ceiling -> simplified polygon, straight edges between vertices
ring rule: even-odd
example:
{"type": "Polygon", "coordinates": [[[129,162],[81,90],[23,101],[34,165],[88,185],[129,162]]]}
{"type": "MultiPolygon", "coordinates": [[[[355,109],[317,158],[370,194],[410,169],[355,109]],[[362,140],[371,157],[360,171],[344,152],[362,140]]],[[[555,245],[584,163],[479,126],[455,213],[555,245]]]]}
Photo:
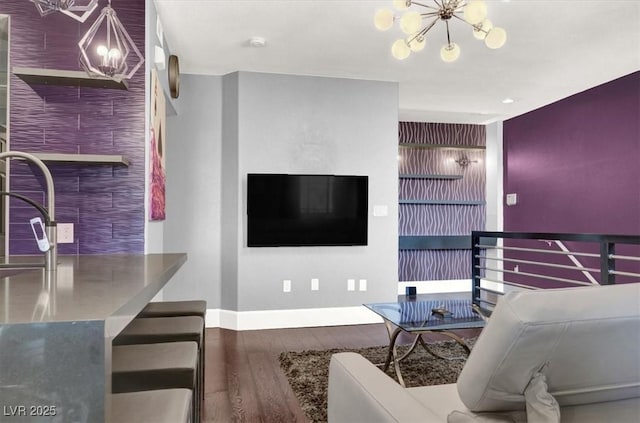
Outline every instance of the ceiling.
{"type": "Polygon", "coordinates": [[[495,25],[505,28],[509,37],[503,49],[490,50],[472,36],[472,29],[463,22],[451,21],[451,40],[460,45],[462,52],[457,62],[443,63],[439,56],[439,48],[445,43],[446,37],[441,21],[427,34],[425,49],[400,62],[391,56],[390,47],[394,40],[402,36],[396,24],[391,31],[379,32],[373,25],[373,16],[379,8],[392,8],[392,1],[344,0],[154,0],[171,53],[180,56],[181,73],[221,75],[236,71],[248,71],[389,81],[399,82],[399,120],[468,123],[488,123],[513,117],[621,76],[640,70],[640,0],[488,0],[489,17],[495,25]],[[265,37],[266,45],[261,48],[250,47],[248,40],[254,36],[265,37]],[[511,105],[501,103],[507,96],[515,100],[511,105]]]}

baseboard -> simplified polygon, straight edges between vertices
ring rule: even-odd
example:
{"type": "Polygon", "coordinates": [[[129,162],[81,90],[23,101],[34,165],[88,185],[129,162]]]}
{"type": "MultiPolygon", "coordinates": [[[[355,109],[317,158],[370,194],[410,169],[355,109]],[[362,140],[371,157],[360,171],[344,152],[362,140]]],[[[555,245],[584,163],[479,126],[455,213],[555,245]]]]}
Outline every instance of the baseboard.
{"type": "MultiPolygon", "coordinates": [[[[353,306],[351,307],[337,307],[298,309],[276,310],[243,311],[239,312],[222,309],[208,309],[205,322],[207,328],[212,328],[218,327],[235,330],[248,330],[267,329],[348,325],[381,323],[382,319],[364,306],[353,306]]],[[[398,282],[398,295],[404,295],[406,286],[415,286],[419,294],[451,293],[458,292],[471,292],[470,280],[463,280],[423,281],[398,282]]],[[[483,280],[483,286],[487,283],[483,280]]]]}
{"type": "Polygon", "coordinates": [[[267,329],[348,325],[381,323],[382,319],[364,306],[355,306],[353,307],[337,307],[302,309],[276,310],[247,311],[239,312],[221,309],[208,309],[205,321],[206,327],[211,328],[218,327],[235,330],[248,330],[267,329]]]}

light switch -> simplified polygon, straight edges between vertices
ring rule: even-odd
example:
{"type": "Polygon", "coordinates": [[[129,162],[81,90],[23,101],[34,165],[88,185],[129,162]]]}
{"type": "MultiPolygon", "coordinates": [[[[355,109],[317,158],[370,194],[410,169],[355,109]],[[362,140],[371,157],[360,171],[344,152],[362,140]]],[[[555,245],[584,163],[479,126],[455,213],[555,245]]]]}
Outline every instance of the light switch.
{"type": "Polygon", "coordinates": [[[311,279],[311,290],[314,291],[318,291],[319,289],[319,279],[315,278],[311,279]]]}
{"type": "Polygon", "coordinates": [[[367,280],[365,279],[360,279],[359,282],[359,291],[366,291],[367,289],[367,280]]]}
{"type": "Polygon", "coordinates": [[[517,194],[515,193],[510,193],[506,195],[506,203],[508,206],[512,206],[517,204],[517,194]]]}
{"type": "Polygon", "coordinates": [[[291,292],[291,280],[283,280],[283,292],[291,292]]]}
{"type": "Polygon", "coordinates": [[[355,291],[355,279],[348,279],[347,282],[347,290],[350,291],[355,291]]]}
{"type": "Polygon", "coordinates": [[[373,216],[376,217],[383,217],[388,216],[388,206],[386,205],[374,205],[373,210],[373,216]]]}

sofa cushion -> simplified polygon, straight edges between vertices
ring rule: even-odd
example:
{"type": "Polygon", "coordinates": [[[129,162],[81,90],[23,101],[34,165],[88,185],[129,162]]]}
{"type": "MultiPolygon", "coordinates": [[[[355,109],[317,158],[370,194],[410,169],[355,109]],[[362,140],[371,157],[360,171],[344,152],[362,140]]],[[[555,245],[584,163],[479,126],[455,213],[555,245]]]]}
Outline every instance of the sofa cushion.
{"type": "Polygon", "coordinates": [[[507,293],[500,300],[473,349],[457,383],[460,399],[468,409],[476,411],[524,410],[525,404],[524,391],[536,373],[543,372],[546,377],[549,391],[561,406],[601,402],[640,397],[640,293],[640,284],[617,285],[516,292],[507,293]]]}
{"type": "Polygon", "coordinates": [[[425,407],[435,414],[438,422],[463,422],[467,421],[480,422],[499,422],[526,423],[526,414],[522,411],[480,414],[469,411],[458,395],[455,383],[445,385],[438,385],[408,388],[406,389],[408,393],[425,407]],[[451,417],[452,412],[456,415],[451,417]]]}
{"type": "MultiPolygon", "coordinates": [[[[452,414],[465,414],[454,416],[460,418],[466,416],[470,422],[484,423],[489,422],[502,423],[510,421],[517,423],[527,422],[527,416],[525,411],[496,412],[473,412],[466,407],[458,395],[455,384],[406,388],[407,393],[433,414],[434,418],[430,420],[414,420],[418,421],[441,422],[456,422],[448,417],[452,414]]],[[[640,422],[640,397],[625,400],[561,407],[560,411],[562,423],[635,423],[640,422]]]]}

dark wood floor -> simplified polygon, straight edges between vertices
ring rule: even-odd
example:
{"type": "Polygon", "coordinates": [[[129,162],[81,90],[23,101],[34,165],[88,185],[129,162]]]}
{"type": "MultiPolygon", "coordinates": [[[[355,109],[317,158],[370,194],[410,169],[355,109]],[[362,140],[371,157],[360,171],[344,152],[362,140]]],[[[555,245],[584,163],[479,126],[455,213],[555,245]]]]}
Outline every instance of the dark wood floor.
{"type": "MultiPolygon", "coordinates": [[[[221,329],[207,329],[206,342],[205,406],[204,422],[308,422],[279,365],[278,356],[283,351],[299,351],[307,349],[360,348],[381,345],[388,345],[388,336],[383,324],[245,331],[236,331],[221,329]]],[[[479,330],[462,330],[455,332],[462,336],[474,336],[479,330]]],[[[428,340],[449,339],[440,335],[429,335],[428,340]]],[[[398,341],[402,343],[410,342],[409,337],[398,341]]]]}

